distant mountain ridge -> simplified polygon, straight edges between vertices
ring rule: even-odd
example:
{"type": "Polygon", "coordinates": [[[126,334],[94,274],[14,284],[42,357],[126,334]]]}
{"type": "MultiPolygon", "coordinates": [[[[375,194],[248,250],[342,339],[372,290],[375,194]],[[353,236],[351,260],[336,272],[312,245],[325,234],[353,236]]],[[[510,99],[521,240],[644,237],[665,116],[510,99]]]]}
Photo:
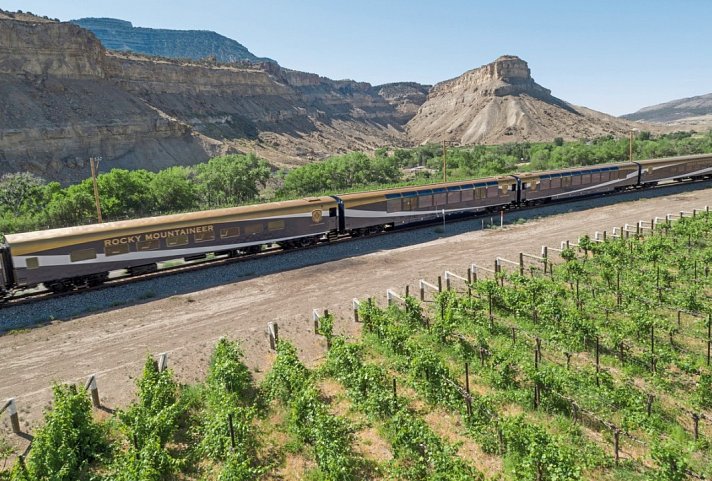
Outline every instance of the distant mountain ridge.
{"type": "Polygon", "coordinates": [[[683,123],[692,123],[697,120],[701,120],[707,117],[712,117],[712,93],[708,94],[675,100],[643,108],[633,113],[621,116],[624,119],[660,123],[670,123],[674,124],[683,123]]]}
{"type": "Polygon", "coordinates": [[[234,40],[212,31],[194,30],[177,30],[134,27],[132,23],[124,20],[109,18],[90,18],[73,19],[71,22],[94,33],[106,49],[111,50],[137,53],[168,58],[199,60],[208,57],[214,57],[216,61],[225,63],[244,61],[254,63],[275,62],[271,59],[258,57],[251,53],[245,46],[234,40]]]}

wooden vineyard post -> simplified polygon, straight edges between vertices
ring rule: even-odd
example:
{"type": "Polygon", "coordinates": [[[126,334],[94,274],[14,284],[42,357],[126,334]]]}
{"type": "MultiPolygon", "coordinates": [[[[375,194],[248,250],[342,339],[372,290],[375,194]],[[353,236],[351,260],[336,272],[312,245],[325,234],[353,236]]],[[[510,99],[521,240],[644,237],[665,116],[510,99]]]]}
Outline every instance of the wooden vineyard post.
{"type": "Polygon", "coordinates": [[[693,427],[693,431],[694,441],[698,441],[699,437],[699,425],[700,415],[697,413],[692,413],[693,427]]]}
{"type": "Polygon", "coordinates": [[[564,352],[564,353],[566,357],[566,369],[569,370],[570,370],[570,363],[572,355],[572,353],[568,352],[564,352]]]}
{"type": "Polygon", "coordinates": [[[89,390],[92,402],[93,407],[100,408],[101,406],[99,394],[96,379],[96,375],[91,375],[87,381],[85,386],[85,390],[89,390]]]}
{"type": "Polygon", "coordinates": [[[8,398],[2,408],[0,408],[0,414],[7,409],[10,419],[11,427],[14,434],[20,434],[21,432],[18,413],[15,400],[14,398],[8,398]]]}
{"type": "Polygon", "coordinates": [[[654,395],[652,394],[648,394],[647,397],[646,408],[646,412],[648,417],[651,416],[652,412],[652,407],[654,399],[654,395]]]}
{"type": "Polygon", "coordinates": [[[443,292],[442,283],[442,277],[440,276],[438,276],[438,284],[437,282],[438,293],[442,293],[443,292]]]}
{"type": "Polygon", "coordinates": [[[396,380],[394,377],[392,381],[392,385],[393,399],[396,400],[397,398],[397,387],[396,380]]]}
{"type": "Polygon", "coordinates": [[[410,295],[409,289],[409,285],[406,285],[405,288],[405,298],[408,298],[410,295]]]}
{"type": "Polygon", "coordinates": [[[620,431],[618,428],[614,428],[613,432],[614,436],[614,451],[615,465],[617,466],[619,463],[620,455],[619,457],[620,439],[620,431]]]}
{"type": "Polygon", "coordinates": [[[358,323],[359,321],[359,313],[358,313],[360,305],[359,300],[355,298],[352,301],[353,322],[358,323]]]}
{"type": "Polygon", "coordinates": [[[468,298],[471,299],[472,297],[472,281],[473,283],[472,274],[472,269],[470,266],[467,270],[467,276],[468,294],[468,298]]]}
{"type": "Polygon", "coordinates": [[[515,327],[511,327],[512,339],[512,345],[515,346],[516,344],[516,329],[515,327]]]}
{"type": "Polygon", "coordinates": [[[465,383],[466,391],[468,395],[470,394],[469,379],[469,363],[466,362],[465,365],[465,383]]]}
{"type": "Polygon", "coordinates": [[[168,357],[168,353],[164,352],[159,354],[158,365],[157,363],[158,371],[162,372],[167,369],[168,357]]]}
{"type": "Polygon", "coordinates": [[[231,451],[234,452],[236,446],[235,441],[235,437],[233,419],[233,414],[229,412],[228,417],[228,421],[230,437],[231,445],[231,451]]]}
{"type": "Polygon", "coordinates": [[[547,274],[548,256],[548,248],[547,246],[543,246],[542,249],[542,254],[544,266],[544,274],[547,274]]]}
{"type": "Polygon", "coordinates": [[[269,339],[269,345],[272,350],[276,350],[278,342],[278,324],[275,322],[269,322],[267,326],[267,331],[269,339]]]}
{"type": "Polygon", "coordinates": [[[519,255],[519,272],[520,276],[524,276],[524,256],[522,252],[520,252],[519,255]]]}

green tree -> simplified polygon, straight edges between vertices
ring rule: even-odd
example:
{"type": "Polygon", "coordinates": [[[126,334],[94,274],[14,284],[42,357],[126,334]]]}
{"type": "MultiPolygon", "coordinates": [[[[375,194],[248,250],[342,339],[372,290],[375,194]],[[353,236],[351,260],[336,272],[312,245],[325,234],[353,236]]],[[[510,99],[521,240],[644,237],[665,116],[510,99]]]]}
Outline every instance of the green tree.
{"type": "Polygon", "coordinates": [[[256,199],[259,192],[259,188],[264,186],[270,175],[270,169],[267,163],[253,154],[246,155],[229,155],[212,158],[206,163],[198,165],[196,169],[200,195],[204,206],[209,207],[231,206],[256,199]]]}
{"type": "Polygon", "coordinates": [[[152,214],[156,214],[197,209],[199,199],[198,186],[193,182],[192,175],[192,169],[180,166],[174,166],[160,171],[154,175],[149,184],[149,188],[154,198],[154,206],[152,214]]]}
{"type": "Polygon", "coordinates": [[[8,210],[15,216],[34,211],[40,207],[43,199],[43,187],[46,183],[44,179],[28,172],[20,172],[18,173],[6,174],[0,177],[0,213],[4,210],[8,210]]]}

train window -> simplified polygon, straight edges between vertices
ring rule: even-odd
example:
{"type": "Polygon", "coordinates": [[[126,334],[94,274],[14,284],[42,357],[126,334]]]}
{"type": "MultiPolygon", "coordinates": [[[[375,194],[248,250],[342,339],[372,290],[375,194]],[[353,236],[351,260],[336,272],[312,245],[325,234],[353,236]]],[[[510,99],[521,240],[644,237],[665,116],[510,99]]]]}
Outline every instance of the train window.
{"type": "Polygon", "coordinates": [[[446,199],[447,195],[446,193],[441,193],[437,194],[434,194],[434,205],[438,206],[447,204],[446,203],[446,199]]]}
{"type": "Polygon", "coordinates": [[[405,211],[409,211],[414,209],[415,205],[415,198],[403,198],[402,201],[402,210],[405,211]]]}
{"type": "Polygon", "coordinates": [[[263,231],[263,226],[260,222],[259,224],[252,224],[245,226],[245,234],[248,235],[262,233],[263,231]]]}
{"type": "Polygon", "coordinates": [[[166,238],[166,243],[167,247],[174,247],[186,245],[190,242],[187,235],[177,235],[179,236],[174,236],[166,238]]]}
{"type": "Polygon", "coordinates": [[[424,208],[431,207],[433,204],[433,199],[432,195],[423,195],[418,197],[418,207],[420,208],[424,208]]]}
{"type": "Polygon", "coordinates": [[[476,188],[475,191],[475,198],[479,200],[482,199],[484,199],[486,196],[486,188],[476,188]]]}
{"type": "Polygon", "coordinates": [[[472,201],[474,198],[474,190],[470,189],[466,189],[468,190],[463,190],[461,193],[461,201],[464,202],[472,201]]]}
{"type": "Polygon", "coordinates": [[[285,227],[285,221],[283,220],[274,220],[276,221],[272,221],[268,222],[268,231],[272,231],[283,230],[285,227]]]}
{"type": "Polygon", "coordinates": [[[581,185],[581,176],[579,175],[575,175],[577,176],[572,177],[572,185],[576,186],[581,185]]]}
{"type": "Polygon", "coordinates": [[[460,191],[455,191],[457,192],[448,192],[447,197],[447,203],[450,204],[455,204],[460,203],[461,196],[460,191]]]}
{"type": "Polygon", "coordinates": [[[600,181],[608,181],[609,179],[609,173],[607,172],[602,172],[600,175],[600,181]]]}
{"type": "Polygon", "coordinates": [[[540,182],[540,190],[546,190],[550,188],[550,179],[541,179],[540,182]]]}
{"type": "Polygon", "coordinates": [[[150,240],[142,241],[137,243],[137,250],[140,251],[156,250],[160,249],[160,240],[158,239],[153,239],[155,240],[150,240]]]}
{"type": "Polygon", "coordinates": [[[71,252],[70,255],[70,262],[78,262],[86,260],[95,259],[96,257],[96,250],[92,248],[87,249],[83,249],[71,252]]]}
{"type": "Polygon", "coordinates": [[[224,228],[220,230],[220,234],[221,238],[227,238],[238,237],[240,234],[240,228],[238,227],[230,227],[228,228],[224,228]]]}
{"type": "Polygon", "coordinates": [[[596,183],[600,181],[600,174],[598,173],[595,173],[591,174],[591,181],[592,183],[596,183]]]}
{"type": "Polygon", "coordinates": [[[581,176],[581,183],[583,184],[587,184],[591,182],[591,174],[585,174],[581,176]]]}
{"type": "Polygon", "coordinates": [[[212,230],[205,232],[199,232],[194,235],[195,242],[199,243],[200,242],[206,242],[214,240],[215,236],[214,237],[214,233],[212,230]]]}
{"type": "Polygon", "coordinates": [[[394,199],[388,199],[387,202],[387,212],[391,213],[392,212],[397,212],[400,210],[401,206],[401,200],[400,198],[396,198],[394,199]]]}
{"type": "Polygon", "coordinates": [[[39,262],[38,257],[30,257],[26,259],[26,265],[27,269],[35,269],[39,268],[39,262]]]}
{"type": "Polygon", "coordinates": [[[564,177],[560,180],[562,180],[562,187],[567,187],[571,185],[572,181],[572,177],[564,177]]]}
{"type": "Polygon", "coordinates": [[[106,256],[111,256],[125,254],[129,253],[129,244],[121,244],[117,245],[105,246],[104,252],[106,256]]]}
{"type": "Polygon", "coordinates": [[[560,188],[561,186],[561,178],[552,178],[554,179],[550,179],[550,186],[552,189],[555,188],[560,188]]]}

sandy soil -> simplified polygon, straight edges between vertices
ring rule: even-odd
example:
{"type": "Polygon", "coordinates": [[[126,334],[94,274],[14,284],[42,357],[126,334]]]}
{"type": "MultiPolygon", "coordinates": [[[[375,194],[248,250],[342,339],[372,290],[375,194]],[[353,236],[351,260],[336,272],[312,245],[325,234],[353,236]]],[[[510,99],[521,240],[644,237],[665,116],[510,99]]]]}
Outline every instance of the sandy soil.
{"type": "MultiPolygon", "coordinates": [[[[280,337],[296,343],[305,362],[313,363],[324,355],[324,339],[314,334],[310,315],[313,308],[327,308],[338,317],[337,330],[357,334],[358,326],[351,322],[351,299],[375,296],[383,302],[387,287],[402,293],[408,283],[414,293],[420,278],[434,282],[446,269],[463,275],[471,262],[490,267],[496,255],[516,260],[520,251],[538,254],[542,245],[557,246],[564,239],[574,240],[580,235],[600,231],[669,213],[712,205],[712,188],[563,214],[495,230],[477,231],[393,250],[383,251],[226,285],[188,295],[182,295],[45,326],[0,337],[0,399],[16,397],[22,427],[29,434],[41,419],[42,409],[50,401],[52,382],[84,382],[89,375],[96,374],[102,403],[109,408],[122,407],[132,400],[135,378],[148,354],[169,353],[169,365],[182,383],[203,379],[214,343],[221,335],[239,339],[245,349],[247,362],[258,379],[269,368],[273,357],[265,334],[267,321],[277,321],[280,337]]],[[[8,416],[3,413],[1,433],[21,445],[24,441],[10,434],[8,416]]]]}

